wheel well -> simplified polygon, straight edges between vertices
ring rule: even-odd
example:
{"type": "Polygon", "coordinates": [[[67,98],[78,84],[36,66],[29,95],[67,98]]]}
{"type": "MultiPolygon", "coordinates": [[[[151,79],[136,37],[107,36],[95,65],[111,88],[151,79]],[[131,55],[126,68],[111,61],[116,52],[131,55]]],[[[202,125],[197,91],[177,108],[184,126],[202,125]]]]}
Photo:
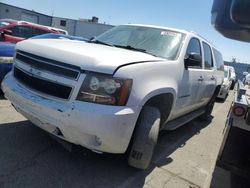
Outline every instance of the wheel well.
{"type": "Polygon", "coordinates": [[[221,85],[218,85],[215,90],[214,93],[213,97],[215,97],[215,99],[218,95],[220,91],[221,85]]]}
{"type": "Polygon", "coordinates": [[[171,111],[174,97],[173,96],[171,93],[163,93],[165,94],[160,94],[153,97],[148,100],[145,105],[148,105],[156,108],[159,109],[161,116],[161,125],[164,124],[168,117],[171,111]]]}

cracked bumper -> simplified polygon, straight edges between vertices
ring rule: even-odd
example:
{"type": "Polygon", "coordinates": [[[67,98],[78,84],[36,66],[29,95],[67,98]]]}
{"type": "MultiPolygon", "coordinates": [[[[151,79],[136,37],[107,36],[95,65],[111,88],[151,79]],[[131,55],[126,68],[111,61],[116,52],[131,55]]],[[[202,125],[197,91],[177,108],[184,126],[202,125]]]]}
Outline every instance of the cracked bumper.
{"type": "Polygon", "coordinates": [[[116,153],[124,153],[126,150],[130,140],[140,111],[136,108],[112,106],[89,103],[77,101],[62,101],[43,97],[36,93],[27,89],[17,82],[11,74],[8,74],[2,83],[2,89],[5,93],[5,97],[11,101],[11,102],[17,110],[33,123],[46,131],[74,144],[81,145],[92,150],[103,152],[116,153]],[[62,135],[58,135],[58,129],[61,131],[62,135]]]}

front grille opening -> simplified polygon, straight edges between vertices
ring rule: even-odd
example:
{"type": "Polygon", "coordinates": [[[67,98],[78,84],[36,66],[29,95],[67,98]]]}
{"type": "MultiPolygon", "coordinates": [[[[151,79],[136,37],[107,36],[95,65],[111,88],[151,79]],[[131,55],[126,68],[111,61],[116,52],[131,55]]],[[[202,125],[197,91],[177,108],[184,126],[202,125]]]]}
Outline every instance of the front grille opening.
{"type": "Polygon", "coordinates": [[[47,71],[70,78],[75,79],[77,79],[79,74],[80,70],[78,67],[53,60],[52,60],[42,57],[27,53],[28,52],[21,52],[20,54],[19,50],[16,55],[16,59],[29,65],[36,68],[47,71]]]}
{"type": "Polygon", "coordinates": [[[46,94],[60,98],[65,99],[69,99],[72,88],[67,86],[45,80],[35,77],[21,70],[16,67],[14,67],[14,77],[19,81],[30,88],[46,94]]]}

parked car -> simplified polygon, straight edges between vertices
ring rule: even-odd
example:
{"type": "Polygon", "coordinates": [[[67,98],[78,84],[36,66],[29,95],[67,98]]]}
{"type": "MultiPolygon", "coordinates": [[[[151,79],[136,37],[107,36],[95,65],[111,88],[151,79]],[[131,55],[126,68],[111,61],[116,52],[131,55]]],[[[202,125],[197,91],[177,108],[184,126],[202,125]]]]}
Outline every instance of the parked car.
{"type": "Polygon", "coordinates": [[[128,162],[131,166],[142,169],[146,169],[150,163],[160,130],[173,130],[183,125],[194,118],[209,119],[212,110],[223,80],[223,61],[221,53],[205,39],[193,32],[157,26],[137,25],[123,25],[115,27],[89,42],[83,43],[73,41],[61,40],[56,43],[51,40],[27,40],[17,44],[13,71],[7,75],[2,83],[2,90],[18,111],[37,126],[58,137],[72,143],[86,147],[96,152],[121,153],[129,152],[128,162]]]}
{"type": "Polygon", "coordinates": [[[221,87],[220,91],[217,97],[218,98],[225,100],[228,95],[230,88],[231,88],[233,79],[232,78],[232,70],[230,66],[224,66],[224,78],[223,83],[221,87]]]}
{"type": "Polygon", "coordinates": [[[236,77],[236,75],[235,70],[233,66],[228,66],[231,70],[231,77],[232,83],[230,89],[233,90],[236,82],[237,82],[236,77]]]}
{"type": "Polygon", "coordinates": [[[31,23],[30,22],[13,20],[9,19],[0,19],[0,31],[1,35],[0,37],[0,41],[15,43],[16,43],[25,39],[30,38],[37,35],[40,35],[48,33],[60,33],[59,31],[54,28],[53,29],[49,27],[31,23]]]}
{"type": "Polygon", "coordinates": [[[15,44],[12,43],[0,42],[0,83],[1,83],[5,75],[11,70],[12,66],[13,57],[15,52],[15,44]]]}
{"type": "MultiPolygon", "coordinates": [[[[15,52],[15,44],[13,43],[4,42],[0,42],[0,82],[1,84],[2,80],[7,73],[12,69],[12,63],[15,52]]],[[[88,41],[88,39],[80,37],[73,36],[61,34],[51,33],[47,33],[49,34],[45,34],[33,37],[32,39],[65,39],[72,40],[85,41],[83,42],[88,41]]]]}

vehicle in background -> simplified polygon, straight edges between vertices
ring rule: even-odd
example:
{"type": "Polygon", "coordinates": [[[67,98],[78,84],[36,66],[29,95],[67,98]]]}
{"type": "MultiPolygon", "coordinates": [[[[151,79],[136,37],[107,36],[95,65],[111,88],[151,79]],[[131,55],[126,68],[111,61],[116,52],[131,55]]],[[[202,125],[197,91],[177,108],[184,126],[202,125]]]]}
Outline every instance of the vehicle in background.
{"type": "Polygon", "coordinates": [[[45,26],[48,28],[52,30],[54,30],[62,34],[67,35],[68,35],[68,31],[58,28],[50,27],[45,26]]]}
{"type": "Polygon", "coordinates": [[[236,77],[236,75],[234,67],[230,66],[227,66],[230,68],[231,72],[231,77],[232,83],[230,89],[233,90],[236,82],[237,82],[236,77]]]}
{"type": "Polygon", "coordinates": [[[63,39],[74,40],[86,42],[90,40],[89,39],[81,37],[68,35],[61,34],[55,33],[50,33],[46,34],[35,36],[29,39],[63,39]]]}
{"type": "Polygon", "coordinates": [[[15,52],[15,44],[11,43],[4,42],[0,42],[0,83],[1,83],[5,75],[11,70],[12,66],[13,57],[15,52]]]}
{"type": "Polygon", "coordinates": [[[225,100],[228,95],[230,89],[232,84],[232,69],[228,66],[224,66],[224,78],[223,83],[220,89],[220,91],[217,97],[218,98],[225,100]]]}
{"type": "Polygon", "coordinates": [[[223,80],[224,63],[221,53],[209,42],[194,32],[157,26],[141,25],[133,25],[129,24],[115,27],[92,40],[84,43],[62,40],[56,43],[51,40],[26,40],[17,44],[13,70],[4,79],[2,83],[2,90],[18,111],[37,126],[58,137],[69,142],[83,146],[99,153],[105,152],[112,153],[129,153],[128,162],[131,166],[145,170],[149,166],[157,141],[160,130],[174,130],[199,116],[202,120],[210,120],[212,110],[223,80]]]}
{"type": "Polygon", "coordinates": [[[0,19],[0,41],[7,42],[16,43],[25,39],[30,38],[34,36],[40,35],[48,33],[59,33],[59,31],[46,26],[35,24],[29,22],[12,20],[10,19],[0,19]]]}
{"type": "MultiPolygon", "coordinates": [[[[15,52],[15,44],[13,43],[4,42],[0,42],[0,85],[2,81],[2,80],[7,73],[12,69],[12,63],[15,52]]],[[[72,36],[68,35],[52,33],[47,33],[49,34],[45,34],[33,37],[30,39],[56,39],[73,40],[82,41],[84,42],[89,40],[85,38],[72,36]]]]}

